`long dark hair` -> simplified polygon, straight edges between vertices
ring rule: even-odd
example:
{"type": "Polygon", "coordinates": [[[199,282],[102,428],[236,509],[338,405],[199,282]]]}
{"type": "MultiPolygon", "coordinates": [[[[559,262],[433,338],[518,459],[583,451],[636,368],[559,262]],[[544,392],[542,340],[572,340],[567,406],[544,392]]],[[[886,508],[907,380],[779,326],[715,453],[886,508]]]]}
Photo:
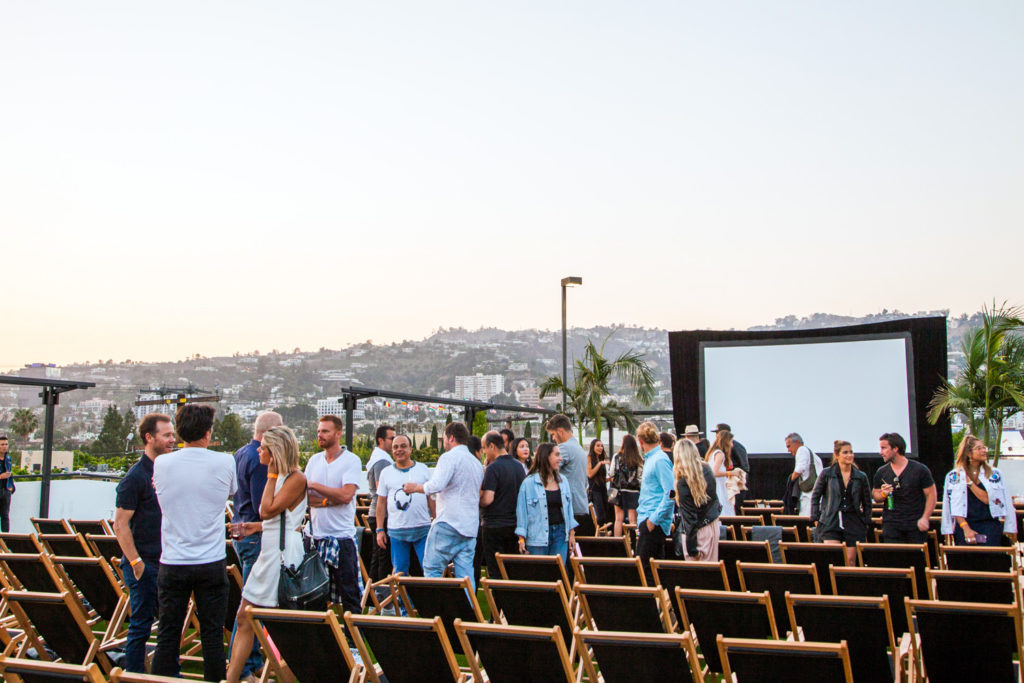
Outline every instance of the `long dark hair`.
{"type": "Polygon", "coordinates": [[[632,434],[627,434],[623,437],[620,450],[617,455],[619,463],[631,469],[638,468],[642,463],[642,458],[636,438],[632,434]]]}
{"type": "Polygon", "coordinates": [[[530,474],[536,473],[539,474],[542,484],[546,485],[553,476],[556,483],[561,481],[559,473],[550,467],[549,457],[557,445],[550,442],[539,444],[535,455],[533,464],[530,470],[530,474]]]}
{"type": "MultiPolygon", "coordinates": [[[[596,444],[601,443],[603,444],[600,439],[594,438],[590,443],[588,455],[588,462],[591,467],[604,457],[599,458],[596,452],[596,444]]],[[[607,453],[607,448],[605,448],[605,453],[607,453]]]]}
{"type": "Polygon", "coordinates": [[[529,470],[532,466],[534,459],[532,452],[532,445],[529,440],[523,437],[517,437],[510,443],[509,452],[514,459],[519,460],[518,452],[518,447],[521,442],[526,442],[530,449],[531,453],[527,458],[524,463],[529,470]]]}
{"type": "Polygon", "coordinates": [[[712,453],[718,450],[722,450],[724,454],[724,465],[726,469],[733,469],[733,464],[731,455],[732,451],[733,437],[732,433],[726,430],[718,430],[716,438],[708,453],[712,453]]]}

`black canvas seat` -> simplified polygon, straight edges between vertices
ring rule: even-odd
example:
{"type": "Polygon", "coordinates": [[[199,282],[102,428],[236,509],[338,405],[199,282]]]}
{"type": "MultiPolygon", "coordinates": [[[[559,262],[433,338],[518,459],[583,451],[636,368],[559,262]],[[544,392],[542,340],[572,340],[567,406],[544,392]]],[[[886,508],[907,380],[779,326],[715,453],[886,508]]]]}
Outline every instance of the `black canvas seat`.
{"type": "Polygon", "coordinates": [[[246,608],[246,618],[250,619],[255,633],[260,642],[271,672],[278,681],[290,680],[289,675],[304,683],[332,683],[346,679],[353,682],[359,679],[362,667],[355,663],[337,615],[331,610],[320,612],[257,608],[250,606],[246,608]]]}
{"type": "Polygon", "coordinates": [[[445,629],[438,617],[430,619],[363,615],[359,616],[346,612],[345,620],[362,660],[366,665],[366,679],[374,683],[384,681],[391,683],[448,683],[464,679],[445,629]],[[369,664],[376,660],[376,667],[369,664]]]}
{"type": "Polygon", "coordinates": [[[88,557],[92,556],[92,549],[86,542],[83,534],[40,534],[39,539],[44,548],[49,554],[54,555],[76,557],[88,557]]]}
{"type": "Polygon", "coordinates": [[[784,542],[780,544],[783,561],[788,564],[813,564],[818,575],[819,587],[822,593],[831,592],[831,584],[829,566],[846,566],[845,546],[837,544],[811,543],[792,543],[784,542]]]}
{"type": "Polygon", "coordinates": [[[2,547],[4,552],[19,554],[37,554],[44,551],[35,534],[0,533],[0,547],[2,547]]]}
{"type": "Polygon", "coordinates": [[[1007,572],[998,573],[990,572],[935,570],[929,568],[926,572],[930,592],[929,597],[933,600],[955,601],[960,602],[1003,604],[1018,604],[1019,600],[1018,574],[1007,572]]]}
{"type": "Polygon", "coordinates": [[[636,557],[629,558],[597,557],[572,557],[571,562],[577,583],[625,586],[648,586],[640,558],[636,557]]]}
{"type": "Polygon", "coordinates": [[[536,627],[545,627],[558,626],[566,643],[571,643],[575,625],[569,598],[561,581],[545,582],[528,582],[482,579],[482,584],[493,622],[510,625],[536,627]]]}
{"type": "Polygon", "coordinates": [[[459,619],[465,622],[483,622],[484,618],[469,578],[431,578],[398,576],[395,581],[397,592],[409,615],[414,617],[430,619],[439,616],[449,639],[458,654],[462,654],[458,644],[458,638],[454,630],[454,620],[459,619]]]}
{"type": "Polygon", "coordinates": [[[689,678],[696,683],[704,683],[697,651],[690,632],[668,634],[601,631],[581,631],[577,630],[575,634],[577,649],[582,654],[582,665],[589,681],[602,680],[606,683],[634,683],[638,681],[650,681],[665,680],[668,672],[678,676],[675,680],[687,680],[684,671],[689,671],[689,678]]]}
{"type": "Polygon", "coordinates": [[[667,596],[661,587],[630,587],[576,584],[576,593],[581,603],[586,628],[597,630],[631,631],[641,633],[672,633],[671,616],[667,596]]]}
{"type": "Polygon", "coordinates": [[[730,585],[724,561],[720,560],[715,562],[669,560],[651,559],[651,565],[652,573],[656,583],[666,590],[669,595],[673,595],[676,587],[690,589],[713,590],[730,590],[730,585]]]}
{"type": "Polygon", "coordinates": [[[833,566],[831,572],[833,594],[840,596],[851,596],[888,597],[894,632],[898,640],[908,630],[904,602],[905,598],[918,599],[917,586],[913,568],[840,567],[833,566]]]}
{"type": "Polygon", "coordinates": [[[17,656],[24,656],[28,648],[34,648],[41,658],[49,659],[46,648],[52,650],[65,663],[86,665],[96,662],[105,673],[111,670],[112,666],[100,642],[92,631],[79,603],[66,591],[59,593],[44,593],[4,589],[3,595],[25,633],[17,656]]]}
{"type": "Polygon", "coordinates": [[[1011,572],[1017,569],[1016,549],[1011,547],[967,546],[952,546],[944,545],[939,547],[940,561],[938,567],[949,570],[987,572],[1011,572]]]}
{"type": "Polygon", "coordinates": [[[785,631],[789,621],[785,597],[786,592],[804,594],[821,594],[814,565],[788,565],[739,562],[738,567],[740,590],[756,592],[767,591],[771,598],[776,624],[779,629],[780,635],[785,631]]]}
{"type": "Polygon", "coordinates": [[[909,567],[914,569],[918,595],[928,595],[925,571],[930,565],[928,544],[858,543],[857,548],[860,566],[873,567],[887,567],[902,568],[909,567]]]}
{"type": "Polygon", "coordinates": [[[461,641],[462,651],[476,654],[466,658],[475,680],[499,683],[521,683],[525,681],[535,681],[576,683],[568,648],[557,627],[540,628],[485,624],[466,624],[460,621],[456,621],[456,630],[461,641]]]}
{"type": "Polygon", "coordinates": [[[719,635],[742,638],[773,639],[779,637],[768,592],[752,593],[733,591],[710,591],[675,588],[676,605],[683,629],[692,633],[704,659],[705,665],[702,675],[709,673],[719,673],[723,671],[716,640],[719,635]]]}
{"type": "Polygon", "coordinates": [[[626,558],[634,556],[628,536],[581,536],[576,533],[575,540],[582,557],[613,557],[626,558]]]}
{"type": "Polygon", "coordinates": [[[82,665],[25,659],[4,656],[0,656],[0,679],[7,681],[14,681],[19,680],[25,683],[57,683],[61,681],[84,681],[88,683],[105,683],[105,679],[99,667],[94,663],[82,665]]]}
{"type": "Polygon", "coordinates": [[[738,590],[740,585],[739,579],[736,569],[736,561],[751,563],[770,563],[774,562],[769,541],[754,542],[750,541],[719,541],[719,560],[724,561],[730,586],[734,590],[738,590]]]}
{"type": "Polygon", "coordinates": [[[794,680],[795,672],[799,672],[799,680],[814,681],[818,683],[854,683],[847,642],[827,643],[781,641],[765,641],[725,638],[720,637],[717,644],[722,661],[726,680],[734,680],[744,683],[748,681],[777,681],[794,680]]]}
{"type": "Polygon", "coordinates": [[[502,579],[520,581],[538,581],[542,582],[561,581],[566,589],[567,593],[572,593],[572,584],[568,576],[565,563],[556,556],[502,554],[498,553],[496,558],[502,579]]]}

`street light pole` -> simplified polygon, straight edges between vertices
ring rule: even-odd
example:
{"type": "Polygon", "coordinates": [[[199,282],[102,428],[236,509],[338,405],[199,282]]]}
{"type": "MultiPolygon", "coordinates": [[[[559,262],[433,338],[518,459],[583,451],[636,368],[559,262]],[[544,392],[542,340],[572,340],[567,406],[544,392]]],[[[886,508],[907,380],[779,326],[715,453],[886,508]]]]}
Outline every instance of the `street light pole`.
{"type": "Polygon", "coordinates": [[[567,387],[567,325],[566,304],[567,300],[566,291],[569,286],[582,285],[582,277],[576,276],[565,277],[561,281],[562,345],[562,380],[563,384],[562,399],[562,409],[563,413],[567,413],[565,387],[567,387]]]}

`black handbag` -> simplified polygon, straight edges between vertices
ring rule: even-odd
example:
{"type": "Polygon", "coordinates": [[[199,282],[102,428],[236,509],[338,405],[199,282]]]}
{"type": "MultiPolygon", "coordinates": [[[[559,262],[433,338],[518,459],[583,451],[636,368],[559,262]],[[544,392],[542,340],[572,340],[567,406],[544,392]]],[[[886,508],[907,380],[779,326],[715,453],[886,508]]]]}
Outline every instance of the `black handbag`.
{"type": "Polygon", "coordinates": [[[285,546],[285,512],[281,513],[280,545],[282,560],[278,589],[278,602],[281,609],[316,611],[326,611],[329,594],[329,578],[325,564],[315,549],[307,550],[299,565],[295,567],[286,566],[283,561],[283,554],[285,546]]]}

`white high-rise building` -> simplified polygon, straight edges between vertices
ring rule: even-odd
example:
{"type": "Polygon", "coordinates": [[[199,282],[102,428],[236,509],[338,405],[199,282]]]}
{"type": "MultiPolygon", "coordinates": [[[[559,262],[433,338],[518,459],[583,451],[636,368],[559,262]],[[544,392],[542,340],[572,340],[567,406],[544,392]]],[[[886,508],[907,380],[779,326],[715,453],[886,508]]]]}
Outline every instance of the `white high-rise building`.
{"type": "Polygon", "coordinates": [[[491,375],[485,375],[480,372],[474,375],[466,376],[455,376],[455,397],[460,399],[486,401],[496,394],[504,393],[505,380],[504,376],[499,374],[491,375]]]}

